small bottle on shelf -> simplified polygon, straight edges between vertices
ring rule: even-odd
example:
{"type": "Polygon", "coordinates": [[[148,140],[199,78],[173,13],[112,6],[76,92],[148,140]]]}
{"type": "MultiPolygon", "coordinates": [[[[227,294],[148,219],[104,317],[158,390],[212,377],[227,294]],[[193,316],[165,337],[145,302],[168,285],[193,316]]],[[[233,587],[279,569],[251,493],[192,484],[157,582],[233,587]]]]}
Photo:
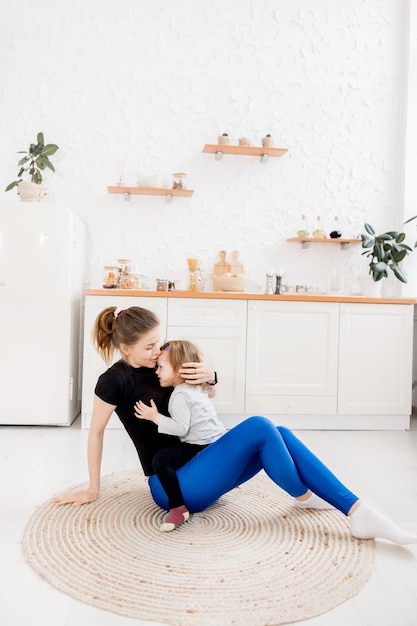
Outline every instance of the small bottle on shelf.
{"type": "Polygon", "coordinates": [[[281,294],[282,288],[282,278],[285,270],[281,269],[276,273],[275,279],[276,277],[275,294],[281,294]]]}
{"type": "Polygon", "coordinates": [[[275,294],[274,277],[275,275],[274,270],[270,269],[266,274],[266,283],[265,294],[275,294]]]}
{"type": "Polygon", "coordinates": [[[313,238],[317,239],[321,239],[326,238],[325,232],[321,218],[321,216],[319,215],[314,226],[313,234],[313,238]]]}
{"type": "Polygon", "coordinates": [[[333,218],[332,222],[329,235],[331,239],[337,239],[342,237],[343,235],[343,229],[341,221],[338,215],[337,215],[333,218]]]}
{"type": "Polygon", "coordinates": [[[201,274],[199,266],[199,260],[195,258],[187,258],[187,262],[189,271],[189,290],[193,292],[197,292],[201,291],[200,282],[201,284],[201,274]]]}
{"type": "Polygon", "coordinates": [[[303,214],[301,217],[301,222],[298,230],[297,231],[297,237],[301,238],[305,238],[309,237],[309,229],[306,215],[303,214]]]}

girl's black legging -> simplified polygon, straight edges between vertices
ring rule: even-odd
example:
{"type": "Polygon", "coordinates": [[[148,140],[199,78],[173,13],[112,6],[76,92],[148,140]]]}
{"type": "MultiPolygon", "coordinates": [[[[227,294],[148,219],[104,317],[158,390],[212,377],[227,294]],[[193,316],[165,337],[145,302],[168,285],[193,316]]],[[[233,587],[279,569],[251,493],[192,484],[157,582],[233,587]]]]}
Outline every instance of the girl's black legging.
{"type": "MultiPolygon", "coordinates": [[[[342,484],[332,472],[287,428],[280,426],[276,427],[270,420],[258,415],[247,419],[230,430],[214,443],[208,446],[177,471],[177,475],[186,506],[192,512],[197,512],[205,509],[227,492],[248,480],[263,469],[273,481],[292,496],[297,497],[311,490],[346,515],[358,498],[342,484]]],[[[153,499],[161,508],[170,509],[167,496],[155,474],[149,477],[149,485],[153,499]]]]}
{"type": "Polygon", "coordinates": [[[164,490],[168,497],[169,509],[178,507],[184,504],[184,500],[177,475],[176,470],[188,462],[197,454],[207,446],[205,445],[196,445],[183,442],[180,442],[162,449],[153,457],[152,464],[153,470],[157,476],[164,490]]]}

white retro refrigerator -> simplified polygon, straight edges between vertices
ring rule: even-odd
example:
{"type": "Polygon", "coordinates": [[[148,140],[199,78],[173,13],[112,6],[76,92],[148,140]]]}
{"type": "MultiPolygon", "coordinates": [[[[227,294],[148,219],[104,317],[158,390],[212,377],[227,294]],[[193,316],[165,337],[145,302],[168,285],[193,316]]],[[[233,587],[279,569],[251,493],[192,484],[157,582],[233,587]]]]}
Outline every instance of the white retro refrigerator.
{"type": "Polygon", "coordinates": [[[84,224],[76,215],[65,207],[57,204],[24,202],[2,202],[0,206],[0,425],[70,425],[80,411],[80,338],[85,266],[86,237],[84,224]]]}

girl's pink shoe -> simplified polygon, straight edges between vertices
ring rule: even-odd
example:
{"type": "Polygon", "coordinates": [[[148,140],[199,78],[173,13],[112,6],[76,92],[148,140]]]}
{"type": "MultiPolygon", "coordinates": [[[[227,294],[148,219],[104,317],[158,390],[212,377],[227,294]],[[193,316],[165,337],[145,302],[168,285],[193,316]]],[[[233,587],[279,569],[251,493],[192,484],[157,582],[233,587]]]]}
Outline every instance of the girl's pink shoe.
{"type": "Polygon", "coordinates": [[[188,509],[183,504],[182,506],[173,508],[168,513],[160,527],[160,531],[165,532],[169,532],[173,530],[181,524],[188,520],[190,516],[188,509]]]}

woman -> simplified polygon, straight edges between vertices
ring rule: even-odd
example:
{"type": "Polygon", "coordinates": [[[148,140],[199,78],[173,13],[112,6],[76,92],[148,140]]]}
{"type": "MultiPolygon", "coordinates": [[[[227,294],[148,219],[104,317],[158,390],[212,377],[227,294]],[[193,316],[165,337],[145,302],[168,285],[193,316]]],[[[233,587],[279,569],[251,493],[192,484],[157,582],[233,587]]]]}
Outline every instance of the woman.
{"type": "MultiPolygon", "coordinates": [[[[265,418],[256,416],[246,419],[207,447],[176,472],[188,511],[195,512],[205,509],[227,492],[251,478],[263,469],[274,482],[294,497],[297,507],[322,509],[335,507],[350,518],[352,535],[361,539],[380,537],[400,544],[417,543],[417,536],[403,530],[388,519],[364,503],[344,486],[310,450],[299,441],[289,429],[275,426],[265,418]]],[[[157,477],[152,472],[152,458],[163,448],[172,443],[172,437],[158,433],[156,425],[152,422],[134,417],[134,405],[138,400],[150,406],[152,399],[161,413],[167,414],[168,399],[172,389],[161,387],[156,376],[156,364],[160,351],[160,334],[159,321],[152,312],[134,306],[123,310],[110,306],[98,315],[93,332],[95,346],[108,364],[116,350],[120,350],[122,358],[101,375],[96,386],[92,419],[88,442],[89,488],[82,491],[64,494],[53,499],[54,504],[82,504],[94,501],[98,497],[100,486],[100,472],[104,431],[113,411],[116,412],[136,447],[145,475],[150,476],[149,485],[153,499],[162,508],[169,510],[168,499],[157,477]]],[[[203,364],[185,363],[182,375],[189,384],[214,383],[217,376],[203,364]]]]}

